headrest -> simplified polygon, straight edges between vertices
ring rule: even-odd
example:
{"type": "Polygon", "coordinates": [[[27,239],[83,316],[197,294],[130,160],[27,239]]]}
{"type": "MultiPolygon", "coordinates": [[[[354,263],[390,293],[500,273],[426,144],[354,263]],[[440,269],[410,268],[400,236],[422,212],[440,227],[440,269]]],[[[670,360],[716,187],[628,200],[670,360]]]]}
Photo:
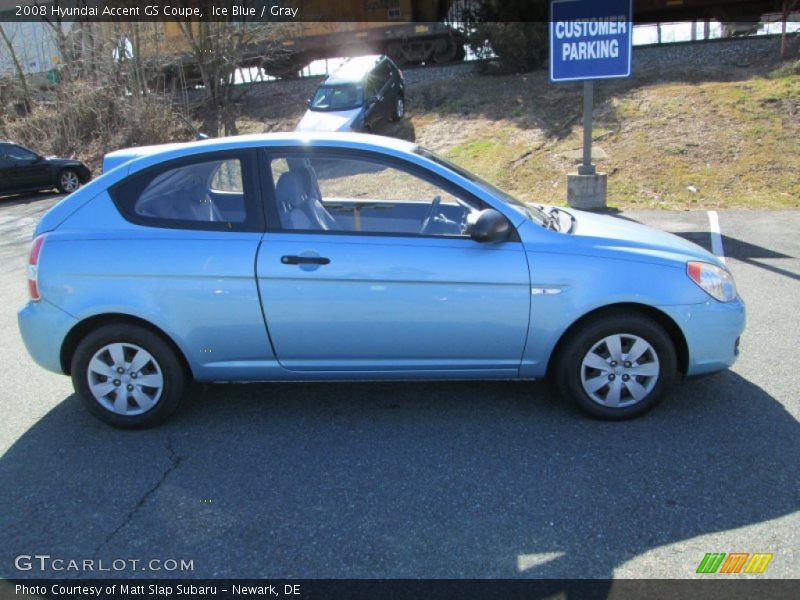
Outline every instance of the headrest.
{"type": "Polygon", "coordinates": [[[317,196],[317,190],[316,177],[311,166],[303,166],[294,171],[296,174],[303,190],[306,194],[313,197],[317,196]]]}
{"type": "Polygon", "coordinates": [[[291,208],[294,208],[301,205],[306,200],[306,194],[296,174],[292,172],[285,172],[280,177],[276,186],[276,198],[279,205],[285,205],[291,208]]]}

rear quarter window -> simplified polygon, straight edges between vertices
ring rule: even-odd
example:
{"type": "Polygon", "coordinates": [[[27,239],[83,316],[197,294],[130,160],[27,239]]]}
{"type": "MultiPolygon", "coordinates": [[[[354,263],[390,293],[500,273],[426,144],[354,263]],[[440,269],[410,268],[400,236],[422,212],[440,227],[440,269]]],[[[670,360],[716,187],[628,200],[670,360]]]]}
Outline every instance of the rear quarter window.
{"type": "Polygon", "coordinates": [[[201,157],[169,163],[134,174],[111,189],[110,193],[117,207],[126,219],[134,223],[158,227],[190,229],[251,231],[263,229],[263,218],[256,199],[256,189],[249,156],[218,155],[201,157]]]}

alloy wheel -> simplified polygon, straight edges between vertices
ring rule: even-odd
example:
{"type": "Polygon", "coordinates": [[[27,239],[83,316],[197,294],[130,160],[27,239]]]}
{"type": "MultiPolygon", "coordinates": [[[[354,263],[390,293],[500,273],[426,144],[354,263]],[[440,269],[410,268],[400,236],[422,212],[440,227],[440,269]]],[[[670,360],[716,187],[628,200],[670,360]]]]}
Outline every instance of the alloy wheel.
{"type": "Polygon", "coordinates": [[[72,171],[66,171],[60,175],[60,185],[63,190],[70,193],[76,190],[80,187],[80,181],[77,174],[72,171]]]}

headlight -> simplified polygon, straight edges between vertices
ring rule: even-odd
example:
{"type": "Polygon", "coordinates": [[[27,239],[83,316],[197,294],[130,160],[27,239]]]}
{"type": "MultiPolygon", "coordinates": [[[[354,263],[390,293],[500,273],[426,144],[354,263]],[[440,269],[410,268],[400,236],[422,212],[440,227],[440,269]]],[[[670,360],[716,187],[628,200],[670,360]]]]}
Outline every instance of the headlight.
{"type": "Polygon", "coordinates": [[[712,264],[703,262],[691,261],[687,263],[687,274],[695,283],[715,299],[721,302],[729,302],[734,300],[737,296],[736,287],[732,276],[727,270],[712,264]]]}

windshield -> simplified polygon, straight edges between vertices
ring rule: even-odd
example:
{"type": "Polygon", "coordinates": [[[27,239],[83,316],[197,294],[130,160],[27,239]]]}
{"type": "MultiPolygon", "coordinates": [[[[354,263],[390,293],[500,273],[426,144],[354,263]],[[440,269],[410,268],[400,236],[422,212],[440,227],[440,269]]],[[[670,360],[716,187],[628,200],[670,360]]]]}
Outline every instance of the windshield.
{"type": "Polygon", "coordinates": [[[348,84],[344,85],[330,85],[320,86],[317,90],[309,106],[310,110],[317,111],[341,111],[350,110],[361,107],[364,101],[364,97],[363,88],[354,84],[348,84]]]}
{"type": "Polygon", "coordinates": [[[456,173],[480,187],[488,193],[502,201],[532,221],[540,225],[544,225],[550,219],[538,207],[523,203],[511,195],[467,170],[430,151],[418,146],[413,150],[417,154],[435,162],[440,165],[456,173]]]}

